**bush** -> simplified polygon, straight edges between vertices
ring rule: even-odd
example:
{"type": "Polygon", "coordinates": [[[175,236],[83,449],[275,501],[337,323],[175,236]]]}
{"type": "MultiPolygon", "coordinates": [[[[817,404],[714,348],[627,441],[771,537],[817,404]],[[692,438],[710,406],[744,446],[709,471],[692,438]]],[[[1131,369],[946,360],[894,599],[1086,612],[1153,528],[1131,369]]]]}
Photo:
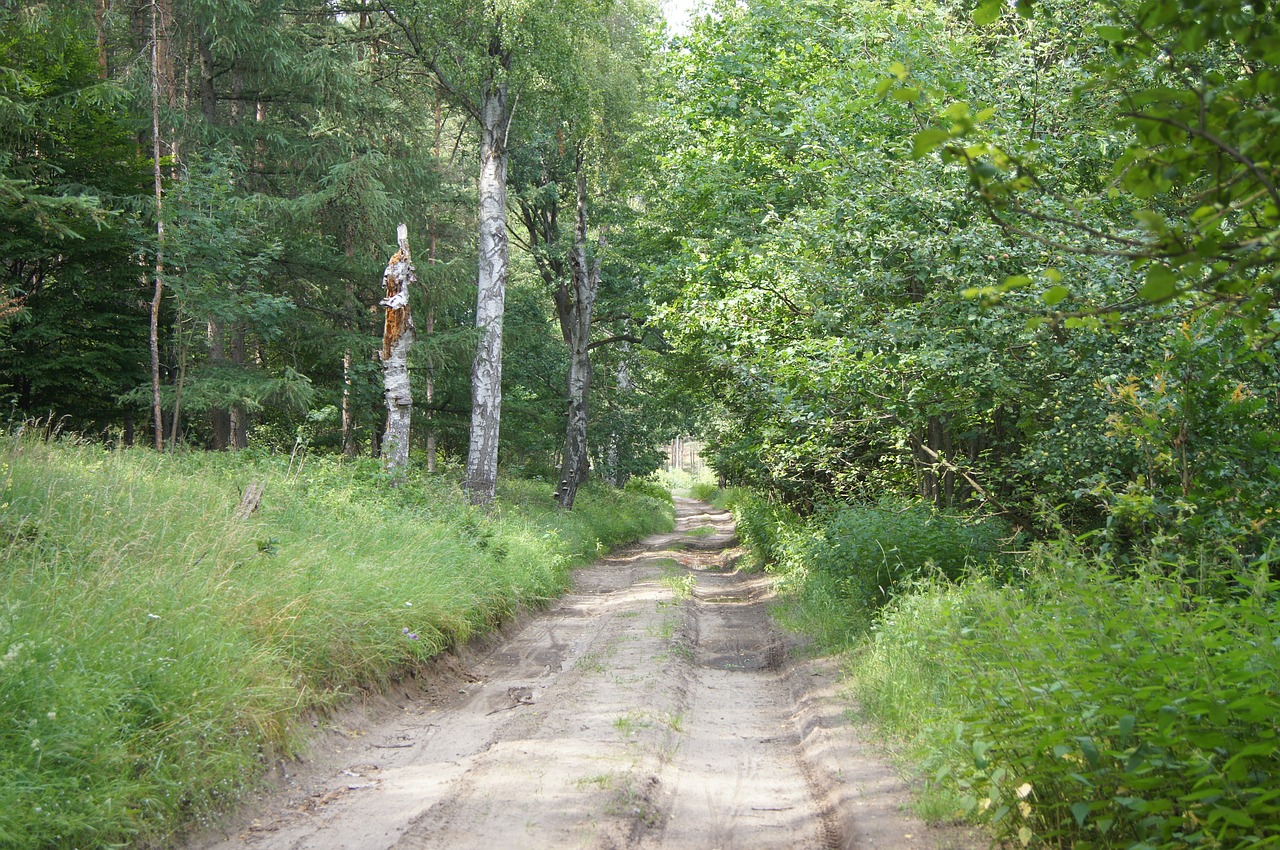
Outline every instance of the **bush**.
{"type": "Polygon", "coordinates": [[[1003,522],[943,515],[925,504],[883,502],[877,505],[846,505],[831,510],[805,558],[814,569],[825,574],[848,603],[873,614],[907,584],[933,571],[953,581],[961,577],[970,563],[984,563],[998,557],[1010,529],[1003,522]]]}
{"type": "Polygon", "coordinates": [[[675,504],[670,489],[657,480],[650,478],[633,478],[628,479],[624,487],[625,492],[643,495],[670,505],[675,504]]]}
{"type": "Polygon", "coordinates": [[[901,735],[914,738],[935,784],[951,791],[957,812],[993,823],[1000,838],[1066,847],[1153,848],[1276,846],[1280,841],[1280,752],[1275,720],[1280,710],[1280,586],[1261,575],[1255,588],[1227,601],[1196,596],[1159,562],[1118,577],[1104,561],[1084,558],[1067,546],[1041,549],[1024,588],[1001,587],[989,580],[926,587],[885,607],[868,650],[853,660],[854,693],[865,711],[901,735]]]}
{"type": "Polygon", "coordinates": [[[708,481],[695,481],[690,490],[691,498],[703,501],[711,502],[719,490],[718,484],[708,481]]]}
{"type": "Polygon", "coordinates": [[[778,504],[745,490],[732,491],[728,506],[735,516],[737,534],[741,542],[750,549],[755,565],[769,567],[786,572],[794,565],[798,549],[795,544],[798,539],[804,536],[804,521],[786,506],[778,504]]]}

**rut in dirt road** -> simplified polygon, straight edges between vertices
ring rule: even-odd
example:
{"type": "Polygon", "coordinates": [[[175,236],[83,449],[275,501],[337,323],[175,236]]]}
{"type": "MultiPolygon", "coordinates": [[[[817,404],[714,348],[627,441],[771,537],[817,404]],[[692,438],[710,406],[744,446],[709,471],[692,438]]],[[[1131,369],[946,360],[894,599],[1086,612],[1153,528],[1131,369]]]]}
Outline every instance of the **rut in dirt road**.
{"type": "MultiPolygon", "coordinates": [[[[314,757],[308,771],[231,834],[205,838],[195,848],[283,850],[451,850],[507,848],[663,848],[667,850],[767,850],[789,848],[920,848],[941,846],[938,836],[901,813],[905,794],[894,774],[866,750],[834,695],[829,663],[790,660],[785,639],[768,618],[768,577],[736,570],[732,518],[699,502],[677,499],[677,529],[578,572],[572,592],[484,656],[452,660],[452,671],[389,718],[350,717],[337,725],[336,745],[314,757]]],[[[963,846],[954,836],[945,836],[945,847],[963,846]]]]}

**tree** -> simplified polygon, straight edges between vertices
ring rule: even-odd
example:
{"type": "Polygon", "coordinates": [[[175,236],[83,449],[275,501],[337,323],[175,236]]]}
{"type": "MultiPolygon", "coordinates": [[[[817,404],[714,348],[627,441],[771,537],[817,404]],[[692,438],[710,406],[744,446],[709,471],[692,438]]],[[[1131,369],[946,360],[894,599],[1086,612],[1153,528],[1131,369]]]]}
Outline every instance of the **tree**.
{"type": "Polygon", "coordinates": [[[410,428],[413,403],[408,371],[408,351],[417,337],[410,309],[409,286],[417,281],[409,249],[407,227],[400,224],[397,233],[399,249],[391,258],[384,273],[385,296],[380,303],[385,309],[385,327],[380,358],[383,365],[387,422],[386,431],[382,442],[386,468],[394,477],[402,477],[407,469],[410,440],[410,428]]]}
{"type": "MultiPolygon", "coordinates": [[[[1097,99],[1099,93],[1115,106],[1103,115],[1119,138],[1104,166],[1110,179],[1088,191],[1057,174],[1051,152],[988,132],[967,119],[945,122],[916,138],[919,151],[946,144],[947,155],[967,164],[974,188],[997,221],[1013,236],[1071,252],[1129,263],[1140,285],[1108,294],[1105,300],[1081,307],[1080,314],[1117,320],[1122,315],[1176,300],[1191,309],[1241,317],[1261,350],[1280,336],[1280,288],[1275,239],[1280,223],[1280,177],[1275,168],[1280,146],[1274,127],[1280,112],[1280,23],[1267,7],[1235,0],[1146,1],[1135,4],[1103,2],[1086,6],[1096,26],[1080,39],[1092,57],[1087,66],[1091,77],[1080,96],[1097,99]]],[[[1062,12],[1053,4],[1022,2],[1017,7],[1024,16],[1055,20],[1062,12]]],[[[1055,304],[1083,288],[1051,275],[1051,299],[1055,304]]],[[[982,2],[974,19],[990,24],[1000,21],[1003,4],[982,2]]],[[[1018,275],[1006,287],[990,287],[984,293],[995,296],[1032,280],[1018,275]]]]}
{"type": "Polygon", "coordinates": [[[0,400],[18,416],[69,416],[68,426],[95,433],[110,428],[122,429],[125,440],[131,440],[135,407],[120,402],[121,393],[146,380],[146,316],[136,254],[142,226],[136,213],[145,198],[146,162],[140,158],[121,86],[99,78],[91,21],[84,7],[51,3],[29,8],[0,10],[0,258],[0,310],[6,314],[0,329],[0,400]]]}
{"type": "Polygon", "coordinates": [[[423,5],[416,0],[382,1],[379,7],[386,16],[401,58],[422,67],[444,97],[471,116],[480,132],[478,190],[479,215],[476,325],[479,332],[472,370],[472,420],[464,485],[474,503],[486,504],[494,498],[497,474],[502,388],[502,328],[509,259],[507,225],[508,146],[519,98],[573,67],[566,59],[572,54],[574,29],[598,13],[593,4],[554,5],[534,0],[487,0],[478,13],[470,3],[423,5]]]}

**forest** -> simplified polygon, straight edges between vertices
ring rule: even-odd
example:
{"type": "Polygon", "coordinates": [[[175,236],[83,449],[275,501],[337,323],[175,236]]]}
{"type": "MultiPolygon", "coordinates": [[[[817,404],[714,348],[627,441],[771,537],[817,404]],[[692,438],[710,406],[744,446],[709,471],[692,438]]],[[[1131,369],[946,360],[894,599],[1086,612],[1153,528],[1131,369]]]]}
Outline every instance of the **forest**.
{"type": "MultiPolygon", "coordinates": [[[[112,788],[86,779],[75,754],[124,715],[140,737],[120,743],[109,774],[160,733],[171,695],[138,704],[143,668],[114,695],[76,697],[96,724],[58,751],[48,692],[75,693],[108,656],[61,662],[103,634],[60,635],[42,625],[108,598],[121,609],[120,641],[141,641],[128,583],[164,585],[162,557],[136,577],[112,552],[136,537],[183,553],[173,619],[196,617],[202,546],[225,582],[304,542],[302,519],[286,532],[229,523],[198,546],[131,516],[136,486],[156,512],[203,478],[233,493],[265,480],[318,530],[355,513],[380,527],[404,513],[458,554],[458,575],[486,574],[528,547],[530,572],[482,580],[475,608],[403,628],[438,631],[434,652],[564,588],[567,566],[667,522],[665,494],[653,479],[664,440],[697,435],[718,478],[694,492],[733,509],[756,566],[774,573],[787,601],[779,617],[845,659],[860,710],[897,741],[923,782],[922,812],[978,823],[1011,846],[1280,847],[1280,577],[1272,563],[1280,528],[1280,29],[1271,3],[1225,0],[715,0],[675,30],[647,0],[44,0],[0,5],[0,395],[8,428],[0,496],[0,770],[23,779],[0,791],[0,843],[37,848],[165,840],[240,790],[193,791],[167,764],[156,787],[112,810],[112,788]],[[68,804],[58,819],[33,815],[31,799],[61,758],[68,804]]],[[[355,680],[268,610],[312,581],[317,566],[298,561],[297,582],[239,591],[223,618],[251,622],[242,645],[265,665],[291,657],[311,708],[394,675],[431,652],[351,638],[348,656],[368,661],[355,680]]],[[[209,771],[240,771],[263,751],[291,747],[274,690],[249,721],[205,704],[209,733],[172,742],[178,763],[208,746],[209,771]]],[[[316,624],[404,603],[358,594],[316,624]]],[[[226,687],[268,692],[268,668],[226,687]]]]}

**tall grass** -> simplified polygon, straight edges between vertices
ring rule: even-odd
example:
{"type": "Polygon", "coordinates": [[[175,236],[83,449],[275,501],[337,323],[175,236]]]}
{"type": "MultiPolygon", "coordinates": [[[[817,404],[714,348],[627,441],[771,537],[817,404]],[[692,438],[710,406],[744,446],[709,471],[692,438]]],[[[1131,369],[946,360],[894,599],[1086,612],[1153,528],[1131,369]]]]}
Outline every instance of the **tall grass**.
{"type": "Polygon", "coordinates": [[[572,567],[615,545],[671,525],[670,505],[637,495],[586,487],[573,514],[556,511],[544,486],[510,482],[490,515],[469,507],[449,482],[427,478],[390,489],[373,464],[315,460],[300,469],[281,458],[198,454],[182,458],[13,438],[0,444],[0,777],[0,846],[8,848],[163,846],[173,834],[243,793],[272,759],[297,747],[298,718],[357,691],[376,688],[408,673],[423,660],[561,592],[572,567]],[[243,487],[252,480],[266,483],[262,508],[245,520],[233,517],[243,487]]]}

